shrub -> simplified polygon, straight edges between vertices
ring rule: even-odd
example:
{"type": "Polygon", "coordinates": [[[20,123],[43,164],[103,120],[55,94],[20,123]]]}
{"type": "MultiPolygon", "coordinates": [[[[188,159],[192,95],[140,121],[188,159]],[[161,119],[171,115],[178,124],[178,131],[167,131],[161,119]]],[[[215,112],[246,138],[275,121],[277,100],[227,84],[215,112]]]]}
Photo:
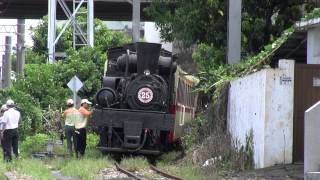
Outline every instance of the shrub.
{"type": "Polygon", "coordinates": [[[99,140],[99,136],[95,134],[91,133],[87,135],[87,148],[88,150],[95,149],[96,149],[96,145],[97,145],[99,140]]]}
{"type": "Polygon", "coordinates": [[[32,154],[33,153],[38,152],[42,152],[46,150],[46,146],[48,142],[49,138],[49,136],[45,134],[37,134],[33,136],[28,136],[19,146],[20,152],[22,157],[26,157],[32,154]]]}

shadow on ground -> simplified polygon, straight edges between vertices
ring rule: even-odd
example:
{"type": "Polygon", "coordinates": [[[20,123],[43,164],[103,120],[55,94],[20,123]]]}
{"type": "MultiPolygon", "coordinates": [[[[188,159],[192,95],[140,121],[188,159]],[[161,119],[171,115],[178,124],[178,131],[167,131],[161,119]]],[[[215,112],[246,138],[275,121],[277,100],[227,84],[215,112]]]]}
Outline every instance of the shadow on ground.
{"type": "Polygon", "coordinates": [[[289,164],[285,165],[279,165],[271,167],[253,170],[232,174],[228,179],[236,180],[241,179],[276,179],[281,180],[283,179],[288,180],[292,179],[299,180],[303,180],[303,164],[289,164]]]}

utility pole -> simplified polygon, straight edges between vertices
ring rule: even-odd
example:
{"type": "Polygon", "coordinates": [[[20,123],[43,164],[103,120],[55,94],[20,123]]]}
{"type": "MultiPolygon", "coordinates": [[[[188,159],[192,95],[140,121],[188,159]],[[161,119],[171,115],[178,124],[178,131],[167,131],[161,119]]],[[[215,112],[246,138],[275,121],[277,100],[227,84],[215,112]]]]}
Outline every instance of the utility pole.
{"type": "Polygon", "coordinates": [[[25,39],[25,20],[23,19],[18,19],[17,28],[17,65],[16,70],[17,74],[23,74],[24,67],[25,63],[25,49],[24,45],[25,39]]]}
{"type": "Polygon", "coordinates": [[[140,0],[132,0],[132,6],[133,8],[132,13],[133,11],[132,16],[132,33],[133,43],[140,41],[140,0]]]}
{"type": "Polygon", "coordinates": [[[7,88],[11,86],[11,54],[11,38],[10,36],[6,36],[5,39],[5,51],[3,69],[3,88],[7,88]]]}
{"type": "Polygon", "coordinates": [[[1,63],[2,64],[1,69],[1,86],[0,87],[1,89],[4,88],[4,82],[5,84],[4,79],[4,75],[5,71],[4,68],[5,60],[5,56],[3,53],[1,63]]]}
{"type": "Polygon", "coordinates": [[[242,0],[229,0],[228,24],[228,42],[227,63],[230,64],[235,64],[240,62],[241,58],[241,16],[242,0]]]}

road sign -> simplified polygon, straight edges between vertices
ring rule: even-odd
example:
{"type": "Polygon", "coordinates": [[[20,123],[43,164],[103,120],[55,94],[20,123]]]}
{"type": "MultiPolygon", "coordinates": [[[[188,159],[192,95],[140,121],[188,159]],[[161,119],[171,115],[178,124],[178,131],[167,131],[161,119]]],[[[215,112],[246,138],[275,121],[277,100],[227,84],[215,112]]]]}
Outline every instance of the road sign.
{"type": "Polygon", "coordinates": [[[81,88],[83,85],[83,84],[76,75],[68,82],[67,86],[73,91],[74,108],[75,106],[76,108],[76,101],[77,103],[76,99],[77,93],[81,88]]]}
{"type": "Polygon", "coordinates": [[[83,84],[81,81],[77,76],[74,76],[68,83],[67,85],[72,91],[77,92],[82,88],[83,84]]]}

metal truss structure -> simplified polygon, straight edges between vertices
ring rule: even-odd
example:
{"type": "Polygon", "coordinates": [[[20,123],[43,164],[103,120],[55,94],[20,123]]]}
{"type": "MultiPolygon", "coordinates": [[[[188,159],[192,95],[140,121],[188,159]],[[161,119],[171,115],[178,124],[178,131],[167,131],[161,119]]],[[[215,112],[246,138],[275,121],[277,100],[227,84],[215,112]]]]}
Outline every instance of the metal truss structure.
{"type": "Polygon", "coordinates": [[[0,25],[0,33],[12,33],[17,34],[17,25],[0,25]]]}
{"type": "Polygon", "coordinates": [[[93,0],[72,0],[73,4],[72,12],[67,5],[66,0],[48,0],[48,44],[47,44],[49,51],[49,63],[55,62],[56,53],[55,50],[55,46],[67,28],[71,25],[73,29],[73,48],[77,48],[83,46],[87,46],[94,47],[94,4],[93,0]],[[56,37],[56,25],[57,21],[56,18],[57,8],[57,4],[59,4],[66,16],[67,20],[62,27],[61,31],[56,37]],[[86,22],[78,22],[77,16],[86,19],[86,22]],[[84,7],[86,10],[84,11],[80,9],[84,7]]]}

